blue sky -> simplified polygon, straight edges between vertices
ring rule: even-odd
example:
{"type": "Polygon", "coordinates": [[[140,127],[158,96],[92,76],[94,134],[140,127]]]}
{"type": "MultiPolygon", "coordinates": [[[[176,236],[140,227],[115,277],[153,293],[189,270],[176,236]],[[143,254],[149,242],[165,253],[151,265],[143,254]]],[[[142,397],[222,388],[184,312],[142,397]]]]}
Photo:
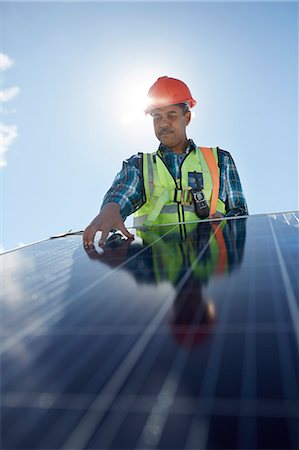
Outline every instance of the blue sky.
{"type": "MultiPolygon", "coordinates": [[[[154,151],[158,144],[153,132],[151,119],[144,116],[142,108],[148,88],[160,76],[166,75],[185,80],[198,103],[187,135],[199,145],[220,147],[230,151],[237,165],[251,214],[298,209],[298,6],[296,2],[218,2],[212,3],[192,2],[48,3],[0,2],[0,18],[1,135],[2,163],[0,168],[2,216],[1,247],[6,250],[71,229],[84,229],[98,212],[104,195],[121,166],[122,160],[140,151],[154,151]]],[[[130,217],[126,224],[133,224],[130,217]]]]}

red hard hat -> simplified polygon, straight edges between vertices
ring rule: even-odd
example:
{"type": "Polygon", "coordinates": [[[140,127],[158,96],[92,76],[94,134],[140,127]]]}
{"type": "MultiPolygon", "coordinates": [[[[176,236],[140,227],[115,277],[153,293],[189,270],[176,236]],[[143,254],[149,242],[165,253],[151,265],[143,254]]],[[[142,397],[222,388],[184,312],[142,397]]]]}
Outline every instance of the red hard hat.
{"type": "Polygon", "coordinates": [[[196,105],[196,100],[194,100],[189,89],[185,83],[177,79],[164,76],[159,78],[153,85],[150,89],[148,93],[148,97],[149,101],[145,113],[148,113],[152,110],[160,107],[182,103],[188,103],[190,109],[196,105]]]}
{"type": "Polygon", "coordinates": [[[192,309],[188,310],[188,304],[186,303],[182,306],[178,313],[170,322],[172,334],[177,342],[185,347],[194,348],[205,341],[212,334],[216,320],[216,309],[213,302],[209,301],[208,303],[204,302],[200,302],[203,310],[196,309],[193,313],[198,316],[199,322],[194,319],[194,315],[192,313],[192,309]]]}

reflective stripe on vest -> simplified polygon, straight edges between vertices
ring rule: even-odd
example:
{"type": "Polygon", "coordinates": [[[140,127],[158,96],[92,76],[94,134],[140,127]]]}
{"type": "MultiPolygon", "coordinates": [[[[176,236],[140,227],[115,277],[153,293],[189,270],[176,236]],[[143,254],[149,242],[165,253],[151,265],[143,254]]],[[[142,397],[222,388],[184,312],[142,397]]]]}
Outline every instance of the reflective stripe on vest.
{"type": "Polygon", "coordinates": [[[218,156],[217,148],[196,148],[196,150],[187,154],[181,165],[181,180],[175,180],[169,171],[158,152],[150,154],[143,154],[143,167],[144,187],[146,199],[145,203],[134,215],[134,226],[151,225],[164,223],[185,222],[199,220],[198,216],[195,214],[193,204],[187,206],[180,204],[181,197],[188,188],[188,173],[192,173],[195,171],[202,174],[203,178],[203,189],[208,205],[216,209],[223,214],[225,214],[225,204],[218,198],[219,190],[219,179],[218,156]]]}

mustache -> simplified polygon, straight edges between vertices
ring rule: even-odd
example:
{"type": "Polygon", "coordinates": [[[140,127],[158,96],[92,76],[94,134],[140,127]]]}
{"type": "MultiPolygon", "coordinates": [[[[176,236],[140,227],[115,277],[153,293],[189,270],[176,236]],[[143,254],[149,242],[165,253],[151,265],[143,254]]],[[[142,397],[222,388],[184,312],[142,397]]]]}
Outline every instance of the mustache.
{"type": "Polygon", "coordinates": [[[159,130],[159,134],[168,133],[169,133],[173,131],[169,128],[162,128],[159,130]]]}

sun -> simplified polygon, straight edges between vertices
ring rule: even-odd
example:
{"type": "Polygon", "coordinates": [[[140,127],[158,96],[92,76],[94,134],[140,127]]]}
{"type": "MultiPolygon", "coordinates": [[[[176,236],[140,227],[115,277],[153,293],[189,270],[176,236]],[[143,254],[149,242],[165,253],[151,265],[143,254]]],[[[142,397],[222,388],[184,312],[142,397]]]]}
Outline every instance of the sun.
{"type": "Polygon", "coordinates": [[[138,83],[138,85],[133,83],[128,85],[125,90],[124,95],[122,100],[122,104],[121,123],[124,125],[129,125],[130,123],[134,123],[145,120],[145,110],[147,103],[147,97],[148,85],[144,83],[138,83]]]}
{"type": "Polygon", "coordinates": [[[157,77],[155,78],[156,73],[151,70],[147,71],[143,70],[137,70],[132,73],[128,74],[125,78],[120,80],[114,94],[117,96],[116,109],[117,116],[120,122],[124,126],[133,126],[137,124],[140,126],[147,123],[148,116],[144,112],[148,102],[147,94],[151,85],[154,83],[157,77]]]}

